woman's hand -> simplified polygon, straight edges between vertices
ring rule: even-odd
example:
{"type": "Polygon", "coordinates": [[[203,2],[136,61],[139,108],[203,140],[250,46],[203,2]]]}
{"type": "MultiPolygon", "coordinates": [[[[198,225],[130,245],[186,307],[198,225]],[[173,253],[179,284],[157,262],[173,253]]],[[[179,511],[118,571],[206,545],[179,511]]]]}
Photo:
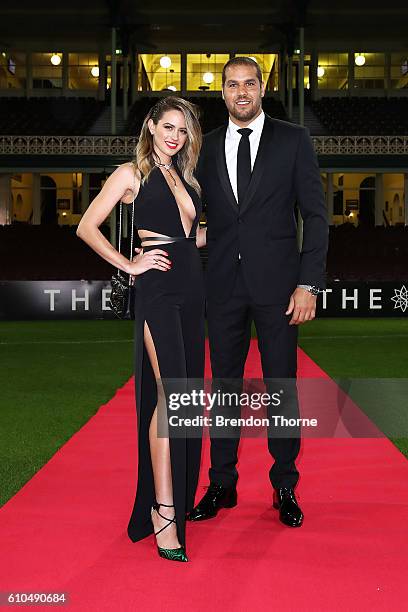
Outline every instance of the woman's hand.
{"type": "Polygon", "coordinates": [[[132,262],[129,262],[126,272],[132,276],[136,276],[145,272],[151,269],[155,269],[163,271],[167,271],[171,269],[171,262],[168,258],[168,253],[160,249],[154,249],[144,253],[142,248],[136,248],[137,255],[133,257],[132,262]]]}

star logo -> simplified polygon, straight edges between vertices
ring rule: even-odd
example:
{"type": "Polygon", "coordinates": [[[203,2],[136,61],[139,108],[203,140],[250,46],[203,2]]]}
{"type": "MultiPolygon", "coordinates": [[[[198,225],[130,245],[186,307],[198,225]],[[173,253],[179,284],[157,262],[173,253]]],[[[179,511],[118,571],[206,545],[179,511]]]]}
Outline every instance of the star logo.
{"type": "Polygon", "coordinates": [[[395,295],[390,299],[395,302],[395,304],[394,309],[401,308],[402,312],[405,312],[408,308],[408,289],[407,289],[404,284],[400,290],[396,289],[394,289],[395,295]]]}

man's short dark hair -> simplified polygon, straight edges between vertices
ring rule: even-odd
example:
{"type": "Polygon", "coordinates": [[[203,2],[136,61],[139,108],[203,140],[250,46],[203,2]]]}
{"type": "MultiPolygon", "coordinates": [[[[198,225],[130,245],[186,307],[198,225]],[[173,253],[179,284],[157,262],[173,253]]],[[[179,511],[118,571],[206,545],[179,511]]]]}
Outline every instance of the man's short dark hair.
{"type": "Polygon", "coordinates": [[[222,73],[222,86],[224,86],[226,79],[226,71],[228,67],[241,65],[254,67],[256,71],[256,75],[261,85],[262,83],[262,73],[258,64],[255,60],[249,57],[233,57],[224,65],[222,73]]]}

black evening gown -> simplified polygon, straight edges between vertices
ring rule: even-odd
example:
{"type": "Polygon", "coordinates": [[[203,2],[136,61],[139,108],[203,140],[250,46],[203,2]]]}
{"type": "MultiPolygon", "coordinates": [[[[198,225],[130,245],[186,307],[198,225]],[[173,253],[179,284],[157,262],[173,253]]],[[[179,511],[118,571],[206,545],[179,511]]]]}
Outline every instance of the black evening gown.
{"type": "MultiPolygon", "coordinates": [[[[145,184],[141,186],[135,201],[135,228],[148,230],[168,236],[182,238],[172,243],[144,247],[144,251],[159,248],[167,252],[172,263],[172,270],[165,272],[153,269],[136,276],[135,305],[135,387],[138,439],[138,472],[136,498],[128,527],[128,534],[133,543],[153,533],[151,517],[151,508],[155,498],[155,493],[149,441],[149,426],[157,401],[157,390],[156,381],[144,343],[144,327],[145,321],[150,329],[157,356],[161,379],[202,380],[204,376],[204,291],[202,265],[194,237],[196,233],[201,211],[201,201],[196,191],[179,176],[192,200],[196,213],[189,235],[184,231],[177,202],[160,169],[154,168],[145,184]]],[[[199,472],[201,451],[201,436],[174,437],[170,435],[170,454],[175,511],[180,544],[185,545],[185,514],[193,508],[199,472]]]]}

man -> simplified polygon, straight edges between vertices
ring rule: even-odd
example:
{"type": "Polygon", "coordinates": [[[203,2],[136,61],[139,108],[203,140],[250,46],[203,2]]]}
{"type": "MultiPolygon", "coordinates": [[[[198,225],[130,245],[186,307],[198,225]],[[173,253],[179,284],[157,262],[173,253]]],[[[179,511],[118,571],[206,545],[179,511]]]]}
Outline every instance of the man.
{"type": "MultiPolygon", "coordinates": [[[[208,232],[207,311],[212,372],[215,379],[242,380],[250,341],[251,323],[255,323],[264,379],[278,378],[296,381],[297,326],[314,318],[317,292],[325,287],[325,263],[328,239],[328,226],[324,197],[317,160],[309,134],[305,128],[266,116],[261,108],[265,89],[258,64],[250,58],[240,57],[229,60],[223,69],[223,98],[229,113],[229,123],[205,136],[197,175],[203,190],[203,202],[206,207],[208,232]],[[303,220],[303,246],[300,255],[297,244],[296,202],[303,220]]],[[[233,507],[237,502],[236,486],[238,475],[236,468],[239,435],[220,437],[211,431],[211,452],[210,485],[206,494],[189,515],[189,520],[196,521],[215,517],[220,508],[233,507]]],[[[280,437],[268,433],[268,447],[274,462],[269,474],[274,491],[273,504],[280,512],[280,521],[289,526],[296,527],[302,525],[303,517],[294,490],[299,477],[295,462],[300,446],[300,436],[280,437]]]]}

